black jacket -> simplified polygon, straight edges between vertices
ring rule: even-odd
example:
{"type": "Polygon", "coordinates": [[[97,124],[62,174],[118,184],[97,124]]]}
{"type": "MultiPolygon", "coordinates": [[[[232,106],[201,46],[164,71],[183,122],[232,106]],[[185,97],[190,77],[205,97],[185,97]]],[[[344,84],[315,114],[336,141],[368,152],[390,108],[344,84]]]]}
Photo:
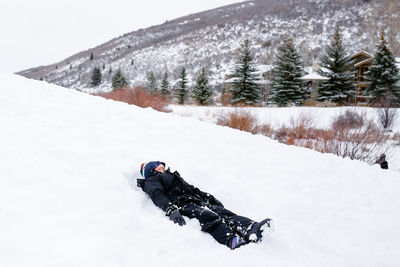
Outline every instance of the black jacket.
{"type": "Polygon", "coordinates": [[[164,173],[153,172],[153,175],[145,179],[137,179],[138,185],[140,187],[149,195],[154,204],[166,212],[171,206],[175,205],[181,207],[189,203],[195,203],[199,205],[206,204],[211,204],[218,205],[214,197],[210,194],[203,192],[197,188],[183,180],[183,179],[177,171],[172,174],[168,168],[164,173]]]}

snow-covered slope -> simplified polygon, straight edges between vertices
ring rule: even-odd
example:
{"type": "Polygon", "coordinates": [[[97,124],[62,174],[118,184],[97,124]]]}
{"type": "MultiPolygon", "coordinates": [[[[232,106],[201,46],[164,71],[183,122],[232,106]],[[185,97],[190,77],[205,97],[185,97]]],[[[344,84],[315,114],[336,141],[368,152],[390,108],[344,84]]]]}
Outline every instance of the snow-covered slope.
{"type": "Polygon", "coordinates": [[[298,148],[282,145],[266,138],[171,114],[160,113],[88,95],[45,83],[6,74],[0,75],[0,266],[209,266],[396,266],[399,261],[400,233],[399,196],[400,180],[396,172],[382,170],[378,167],[298,148]],[[186,227],[175,226],[135,185],[139,163],[156,159],[165,161],[191,183],[217,196],[229,209],[259,221],[267,216],[276,219],[276,232],[262,243],[249,245],[234,251],[218,244],[209,235],[202,232],[197,221],[189,221],[186,227]]]}

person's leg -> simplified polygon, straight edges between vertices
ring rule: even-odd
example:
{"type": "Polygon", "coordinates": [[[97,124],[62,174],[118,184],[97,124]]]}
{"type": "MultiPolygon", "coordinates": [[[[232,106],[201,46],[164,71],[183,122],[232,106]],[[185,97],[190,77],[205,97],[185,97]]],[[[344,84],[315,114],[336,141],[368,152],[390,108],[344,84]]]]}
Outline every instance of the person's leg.
{"type": "Polygon", "coordinates": [[[213,211],[205,207],[194,204],[188,204],[181,208],[180,212],[181,214],[190,218],[194,218],[198,219],[202,228],[202,231],[210,233],[214,238],[216,240],[220,243],[226,245],[230,247],[230,242],[235,234],[233,230],[227,225],[220,215],[213,211]]]}
{"type": "Polygon", "coordinates": [[[254,225],[255,221],[252,220],[246,217],[238,215],[220,206],[209,206],[210,209],[224,219],[225,223],[236,233],[240,235],[242,237],[244,237],[249,229],[254,225]]]}

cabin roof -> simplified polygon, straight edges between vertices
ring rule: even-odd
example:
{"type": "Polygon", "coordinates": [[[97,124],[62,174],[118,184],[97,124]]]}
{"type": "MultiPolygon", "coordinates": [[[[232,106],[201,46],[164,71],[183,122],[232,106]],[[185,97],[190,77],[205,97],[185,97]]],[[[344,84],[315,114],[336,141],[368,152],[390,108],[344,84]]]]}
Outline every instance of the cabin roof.
{"type": "Polygon", "coordinates": [[[360,56],[364,56],[369,58],[373,58],[374,56],[370,53],[363,50],[361,51],[360,51],[351,56],[351,59],[354,59],[360,56]]]}

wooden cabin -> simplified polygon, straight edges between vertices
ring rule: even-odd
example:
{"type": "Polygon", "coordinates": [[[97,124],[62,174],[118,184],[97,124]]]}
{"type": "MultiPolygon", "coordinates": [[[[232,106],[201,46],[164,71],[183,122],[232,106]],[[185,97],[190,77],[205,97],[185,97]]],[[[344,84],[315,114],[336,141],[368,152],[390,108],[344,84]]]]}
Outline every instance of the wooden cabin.
{"type": "Polygon", "coordinates": [[[306,67],[304,72],[308,73],[300,78],[300,79],[304,81],[306,81],[305,82],[309,88],[310,93],[310,97],[308,101],[307,100],[306,105],[311,106],[316,106],[318,101],[319,87],[321,82],[329,80],[329,78],[321,76],[316,72],[321,68],[318,64],[314,63],[312,67],[306,67]]]}
{"type": "Polygon", "coordinates": [[[352,56],[351,59],[356,72],[355,77],[356,83],[357,81],[357,86],[354,98],[354,104],[361,106],[368,105],[371,96],[366,93],[366,88],[370,85],[365,79],[365,73],[370,67],[374,58],[372,54],[364,51],[360,51],[352,56]]]}

